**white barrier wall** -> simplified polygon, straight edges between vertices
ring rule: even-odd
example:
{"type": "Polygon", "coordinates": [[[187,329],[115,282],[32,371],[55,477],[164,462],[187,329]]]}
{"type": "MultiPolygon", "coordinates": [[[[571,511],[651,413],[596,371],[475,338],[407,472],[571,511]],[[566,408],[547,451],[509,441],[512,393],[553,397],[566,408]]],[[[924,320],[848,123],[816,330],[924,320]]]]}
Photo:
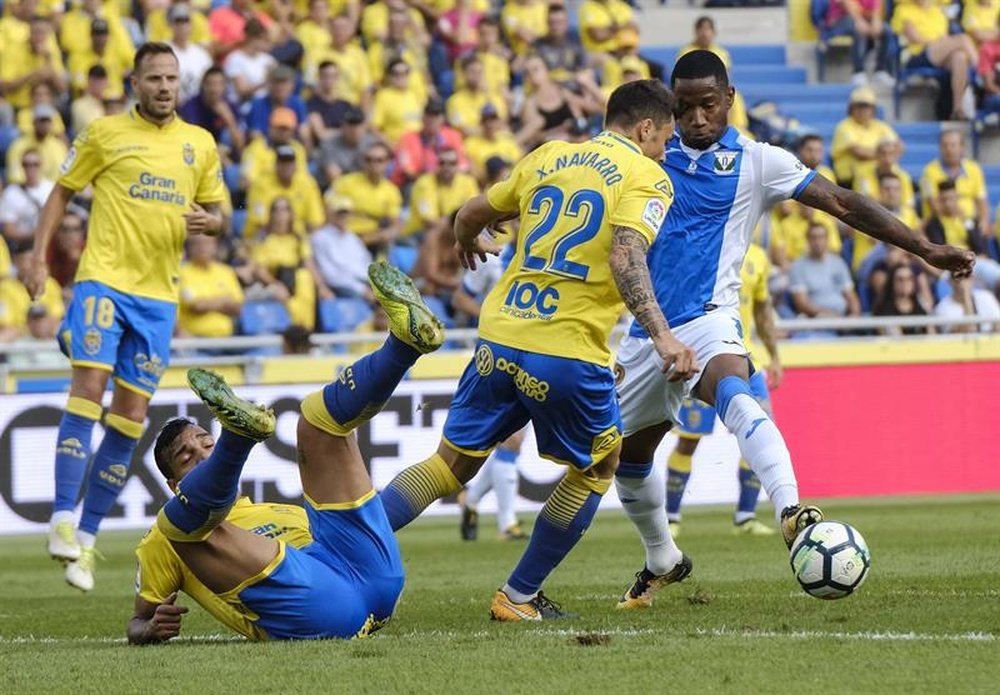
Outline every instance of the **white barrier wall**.
{"type": "MultiPolygon", "coordinates": [[[[0,535],[42,531],[50,514],[54,491],[53,466],[58,423],[66,400],[65,394],[0,396],[0,535]]],[[[453,380],[403,382],[379,416],[358,430],[360,448],[370,468],[376,489],[385,486],[401,469],[428,456],[436,447],[457,381],[453,380]]],[[[279,417],[277,436],[256,448],[243,474],[243,493],[261,501],[301,501],[301,491],[295,459],[295,430],[299,400],[319,386],[292,385],[240,387],[241,395],[274,408],[279,417]]],[[[148,428],[142,439],[125,488],[102,529],[135,529],[149,526],[169,493],[153,461],[152,446],[156,433],[171,416],[186,415],[206,425],[212,420],[206,408],[187,390],[165,390],[157,393],[150,408],[148,428]]],[[[694,471],[686,495],[685,504],[735,502],[737,495],[736,468],[739,455],[735,440],[717,422],[717,433],[705,439],[696,454],[694,471]]],[[[533,436],[529,431],[519,464],[521,480],[518,510],[525,513],[537,510],[561,474],[562,468],[538,457],[533,436]]],[[[453,499],[432,504],[428,514],[453,513],[457,508],[453,499]]],[[[676,438],[667,437],[656,460],[662,466],[676,438]]],[[[603,500],[604,509],[620,506],[613,489],[603,500]]],[[[495,509],[492,493],[481,502],[480,511],[488,513],[495,509]]],[[[92,444],[95,451],[102,434],[98,427],[92,444]]]]}

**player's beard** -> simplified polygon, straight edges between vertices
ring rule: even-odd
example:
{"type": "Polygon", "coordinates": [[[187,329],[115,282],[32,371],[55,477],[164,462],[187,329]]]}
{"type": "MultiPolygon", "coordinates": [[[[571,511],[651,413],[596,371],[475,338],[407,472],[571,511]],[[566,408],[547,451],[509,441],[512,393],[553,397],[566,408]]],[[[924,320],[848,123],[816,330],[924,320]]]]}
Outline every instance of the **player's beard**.
{"type": "Polygon", "coordinates": [[[177,103],[177,94],[166,91],[161,91],[140,100],[140,108],[143,114],[149,119],[156,122],[163,122],[169,119],[175,110],[177,103]]]}

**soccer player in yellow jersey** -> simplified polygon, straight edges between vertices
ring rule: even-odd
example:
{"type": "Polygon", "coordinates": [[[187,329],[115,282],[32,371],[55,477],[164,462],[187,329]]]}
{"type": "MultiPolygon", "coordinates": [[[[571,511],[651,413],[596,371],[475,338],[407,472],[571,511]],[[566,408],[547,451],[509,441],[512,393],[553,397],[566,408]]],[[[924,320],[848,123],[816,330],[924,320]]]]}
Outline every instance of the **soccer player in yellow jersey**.
{"type": "MultiPolygon", "coordinates": [[[[770,360],[765,372],[758,369],[751,376],[749,382],[751,390],[767,414],[773,418],[768,385],[776,388],[780,383],[783,373],[779,356],[775,332],[772,302],[768,287],[770,267],[766,252],[756,244],[750,244],[740,272],[739,309],[743,338],[749,352],[751,327],[756,328],[756,334],[765,347],[770,360]]],[[[713,433],[716,417],[716,409],[694,398],[686,398],[683,403],[678,416],[678,444],[668,458],[667,481],[667,511],[671,535],[678,537],[681,517],[680,509],[683,495],[691,472],[692,458],[702,436],[713,433]]],[[[760,493],[761,483],[745,460],[741,458],[738,470],[738,479],[740,492],[734,519],[734,534],[755,536],[774,535],[776,531],[757,520],[755,512],[760,493]]]]}
{"type": "Polygon", "coordinates": [[[675,340],[653,298],[646,253],[672,201],[673,187],[656,163],[673,131],[673,97],[660,82],[649,80],[623,84],[609,98],[603,133],[578,145],[552,140],[519,161],[509,177],[470,201],[458,211],[455,232],[463,265],[470,267],[500,249],[480,231],[505,216],[520,215],[521,223],[514,257],[500,281],[485,299],[479,318],[479,339],[475,356],[461,378],[436,454],[399,474],[381,493],[391,525],[400,529],[437,499],[456,492],[479,470],[496,445],[532,421],[541,455],[567,466],[567,472],[540,513],[524,556],[504,586],[494,594],[490,614],[496,620],[540,620],[565,616],[559,607],[540,592],[542,583],[588,528],[603,494],[608,490],[618,463],[621,427],[607,340],[625,304],[643,326],[649,325],[658,354],[676,379],[697,369],[688,349],[675,340]]]}
{"type": "Polygon", "coordinates": [[[149,42],[136,51],[131,85],[139,104],[128,113],[97,119],[77,138],[62,167],[62,173],[42,210],[35,237],[32,264],[25,283],[33,297],[39,297],[48,275],[45,252],[73,194],[92,184],[94,197],[87,244],[76,275],[73,299],[58,335],[61,348],[71,360],[72,380],[67,407],[60,423],[55,465],[56,495],[47,548],[53,557],[67,562],[66,580],[85,592],[93,588],[94,539],[100,523],[124,486],[135,446],[142,433],[147,406],[168,363],[170,343],[177,312],[179,265],[186,236],[194,234],[219,234],[222,224],[220,208],[226,194],[215,142],[209,132],[181,121],[175,114],[179,81],[178,60],[169,45],[149,42]],[[102,414],[102,399],[109,377],[114,377],[114,393],[104,423],[105,433],[91,467],[78,531],[74,529],[74,511],[91,454],[91,433],[102,414]]]}
{"type": "Polygon", "coordinates": [[[222,623],[253,640],[366,637],[384,625],[392,615],[403,586],[404,574],[399,549],[358,449],[354,428],[378,413],[408,369],[425,353],[438,349],[444,338],[441,324],[422,301],[412,281],[396,269],[381,262],[368,267],[373,292],[388,316],[390,335],[380,348],[358,360],[326,387],[303,400],[297,430],[298,466],[307,507],[251,503],[238,497],[241,472],[255,443],[271,436],[276,426],[274,412],[236,397],[219,376],[197,368],[188,372],[188,382],[219,420],[223,430],[217,440],[190,420],[174,418],[160,431],[153,449],[156,462],[175,495],[160,511],[155,525],[138,545],[135,610],[126,630],[131,644],[159,643],[178,635],[185,608],[176,605],[177,591],[184,591],[222,623]]]}

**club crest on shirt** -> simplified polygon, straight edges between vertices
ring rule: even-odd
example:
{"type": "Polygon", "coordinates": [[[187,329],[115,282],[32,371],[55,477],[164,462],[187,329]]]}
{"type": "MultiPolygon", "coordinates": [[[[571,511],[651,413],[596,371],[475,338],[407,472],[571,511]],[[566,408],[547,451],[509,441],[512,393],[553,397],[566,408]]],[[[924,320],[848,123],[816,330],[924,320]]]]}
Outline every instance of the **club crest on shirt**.
{"type": "Polygon", "coordinates": [[[183,159],[185,163],[189,166],[195,164],[195,151],[193,146],[189,143],[185,143],[183,146],[183,159]]]}
{"type": "Polygon", "coordinates": [[[714,166],[714,171],[718,174],[732,174],[735,170],[735,166],[737,153],[732,151],[718,151],[713,154],[715,159],[714,166]]]}

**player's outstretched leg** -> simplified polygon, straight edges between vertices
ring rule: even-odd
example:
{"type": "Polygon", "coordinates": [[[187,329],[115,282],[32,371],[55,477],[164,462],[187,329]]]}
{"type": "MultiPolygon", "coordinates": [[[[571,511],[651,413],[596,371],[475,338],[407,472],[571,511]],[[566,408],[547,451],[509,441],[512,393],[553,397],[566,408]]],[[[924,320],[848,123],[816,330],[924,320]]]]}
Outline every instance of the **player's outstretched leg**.
{"type": "Polygon", "coordinates": [[[756,517],[756,509],[760,494],[761,482],[744,458],[740,459],[738,471],[738,479],[740,492],[734,519],[733,533],[737,535],[750,536],[771,536],[777,532],[772,528],[759,521],[756,517]]]}
{"type": "MultiPolygon", "coordinates": [[[[661,471],[654,466],[652,462],[636,463],[623,461],[619,466],[615,480],[620,500],[627,515],[639,531],[646,553],[645,566],[635,574],[635,579],[616,604],[617,609],[646,608],[652,606],[656,593],[665,586],[684,580],[692,571],[692,562],[676,545],[669,530],[665,504],[666,490],[661,471]]],[[[638,457],[635,450],[631,450],[628,454],[638,457]]],[[[641,432],[632,436],[642,436],[641,432]]],[[[656,448],[651,446],[650,453],[656,448]]]]}
{"type": "Polygon", "coordinates": [[[161,508],[157,520],[158,529],[170,540],[184,543],[204,541],[226,517],[238,497],[239,480],[247,457],[255,444],[268,438],[275,432],[276,420],[272,410],[256,405],[236,396],[220,375],[207,370],[191,368],[188,372],[188,383],[192,389],[218,419],[222,427],[222,431],[209,457],[190,470],[177,484],[176,495],[161,508]]]}
{"type": "Polygon", "coordinates": [[[497,522],[498,532],[502,540],[526,540],[527,536],[518,522],[514,510],[516,500],[518,484],[518,451],[501,445],[494,453],[492,464],[489,473],[492,479],[492,487],[497,500],[497,522]]]}
{"type": "Polygon", "coordinates": [[[670,533],[675,540],[680,536],[681,506],[683,497],[692,469],[693,454],[700,440],[681,436],[675,448],[668,457],[667,466],[666,497],[666,507],[670,533]]]}
{"type": "Polygon", "coordinates": [[[815,506],[800,506],[797,484],[791,462],[790,455],[781,433],[753,395],[748,381],[740,376],[730,374],[721,378],[715,387],[715,407],[724,424],[735,434],[742,454],[760,480],[775,507],[776,515],[786,544],[790,547],[800,530],[823,519],[823,513],[815,506]]]}
{"type": "Polygon", "coordinates": [[[55,559],[74,562],[80,558],[81,550],[76,535],[74,512],[91,454],[91,441],[94,425],[101,417],[101,404],[71,395],[59,425],[55,462],[55,498],[48,539],[48,552],[55,559]]]}

